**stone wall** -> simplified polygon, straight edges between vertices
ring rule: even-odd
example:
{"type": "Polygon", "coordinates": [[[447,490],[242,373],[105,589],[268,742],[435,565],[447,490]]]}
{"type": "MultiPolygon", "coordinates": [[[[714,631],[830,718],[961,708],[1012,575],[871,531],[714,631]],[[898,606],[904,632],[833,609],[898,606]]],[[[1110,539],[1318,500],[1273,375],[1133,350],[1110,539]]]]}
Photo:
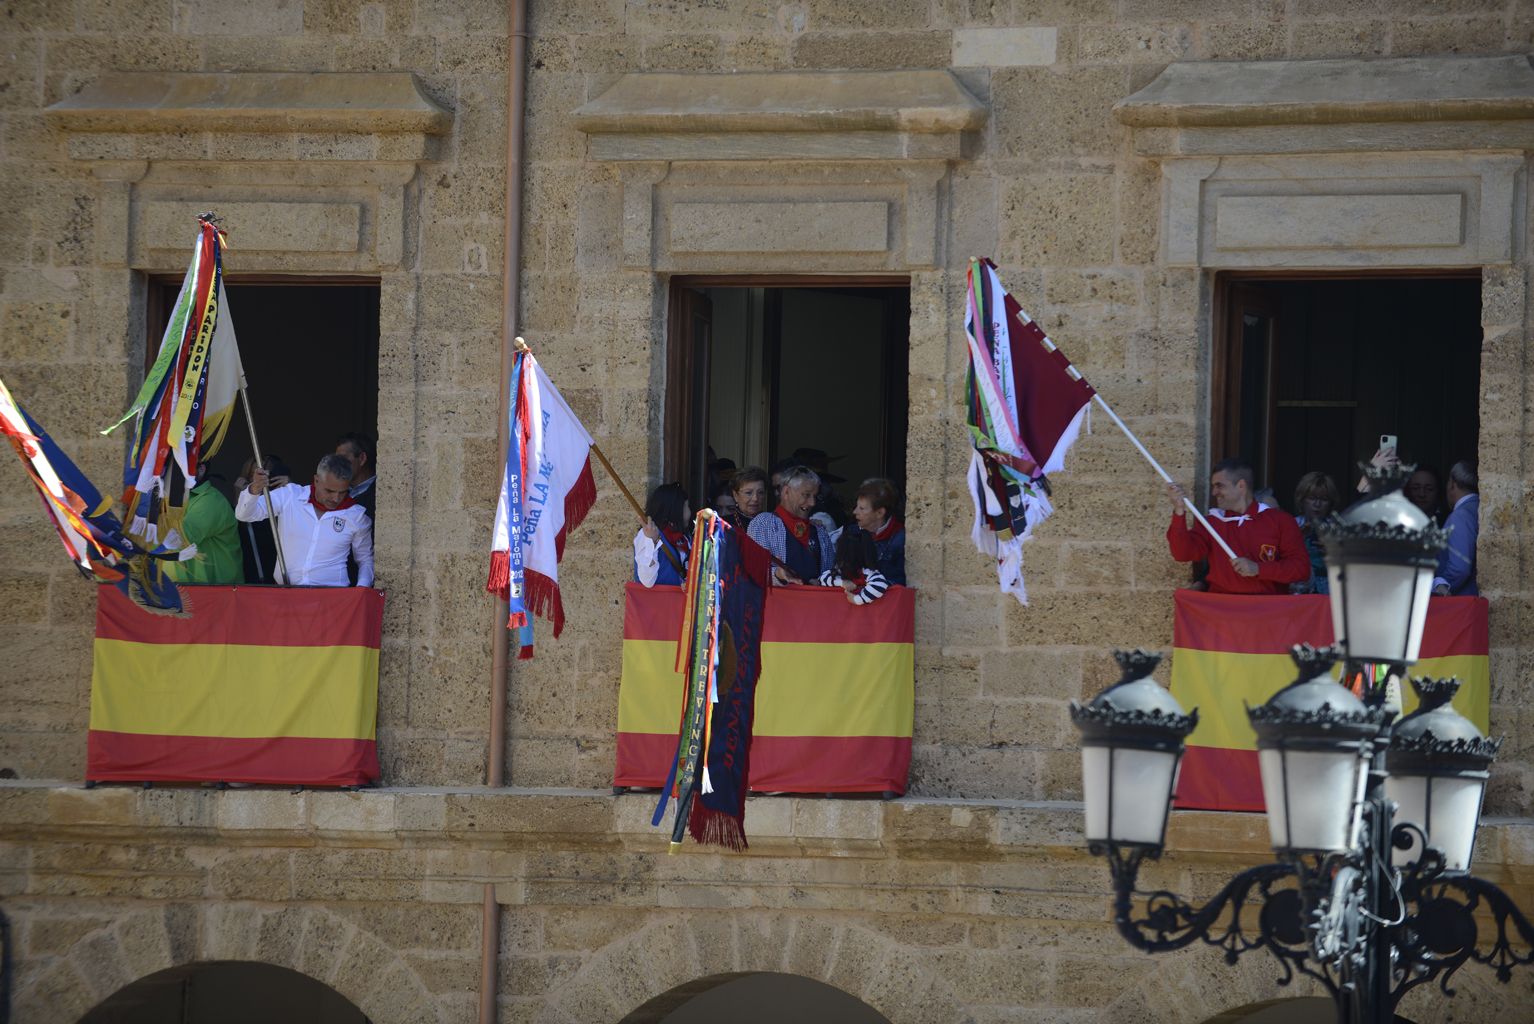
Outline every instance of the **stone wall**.
{"type": "MultiPolygon", "coordinates": [[[[1107,923],[1104,865],[1082,852],[1079,810],[1018,802],[753,800],[751,855],[659,854],[666,840],[648,826],[649,797],[473,791],[325,793],[99,790],[90,792],[6,782],[0,789],[0,893],[16,935],[18,1021],[69,1024],[97,1002],[138,978],[195,960],[256,960],[300,971],[333,987],[379,1024],[474,1020],[483,883],[493,883],[501,910],[500,1021],[581,1024],[619,1020],[651,998],[696,978],[731,971],[779,971],[811,977],[858,997],[898,1024],[1013,1021],[1196,1024],[1240,1005],[1314,991],[1302,978],[1288,991],[1274,987],[1281,968],[1260,952],[1229,968],[1211,947],[1154,959],[1130,950],[1107,923]]],[[[1249,816],[1186,814],[1172,828],[1173,855],[1142,873],[1142,882],[1207,900],[1235,869],[1267,859],[1265,827],[1249,816]]],[[[1526,1019],[1527,982],[1498,986],[1487,969],[1472,965],[1456,976],[1452,1002],[1428,986],[1402,1006],[1410,1019],[1506,1024],[1526,1019]]],[[[1529,905],[1528,825],[1484,828],[1476,868],[1529,905]]]]}
{"type": "MultiPolygon", "coordinates": [[[[1109,678],[1108,647],[1170,643],[1170,590],[1182,573],[1163,553],[1160,487],[1125,443],[1100,422],[1057,481],[1057,515],[1028,549],[1029,608],[999,597],[985,560],[972,552],[963,483],[961,284],[965,256],[993,253],[1010,287],[1176,473],[1189,481],[1208,458],[1205,402],[1211,275],[1160,260],[1161,173],[1110,109],[1172,61],[1526,51],[1534,18],[1521,4],[1215,4],[964,2],[645,3],[593,0],[532,5],[521,331],[634,490],[657,481],[666,274],[711,267],[678,259],[660,273],[624,257],[624,170],[588,156],[588,140],[570,116],[625,72],[951,67],[991,115],[942,182],[936,260],[912,266],[909,564],[919,598],[915,793],[1071,800],[1080,790],[1066,703],[1109,678]]],[[[380,745],[390,784],[475,784],[484,774],[491,606],[482,589],[493,500],[505,109],[505,16],[500,2],[158,2],[18,5],[5,27],[0,226],[0,319],[6,382],[100,484],[116,479],[121,443],[94,434],[127,403],[143,353],[144,272],[179,269],[124,245],[125,225],[105,215],[124,187],[100,173],[102,155],[143,157],[147,183],[275,201],[288,193],[247,168],[304,166],[322,182],[351,156],[316,140],[198,132],[123,155],[77,146],[42,110],[110,71],[410,71],[455,121],[405,186],[400,258],[381,261],[379,576],[389,595],[381,686],[380,745]]],[[[570,625],[558,641],[540,624],[539,656],[512,671],[508,750],[511,779],[523,785],[603,785],[611,768],[630,512],[602,479],[597,510],[570,542],[564,590],[570,625]]],[[[27,778],[79,778],[83,764],[93,595],[62,560],[15,463],[0,467],[1,592],[0,766],[27,778]]],[[[1487,488],[1482,576],[1493,601],[1494,732],[1508,733],[1489,807],[1523,815],[1534,806],[1529,744],[1528,529],[1522,500],[1529,444],[1526,270],[1521,261],[1485,275],[1482,466],[1487,488]]],[[[312,254],[241,255],[236,224],[229,269],[326,271],[312,254]]],[[[750,185],[821,173],[817,164],[741,164],[729,172],[750,185]]],[[[802,273],[837,271],[837,258],[812,254],[791,260],[802,273]]],[[[662,170],[679,182],[720,168],[685,161],[662,170]]]]}

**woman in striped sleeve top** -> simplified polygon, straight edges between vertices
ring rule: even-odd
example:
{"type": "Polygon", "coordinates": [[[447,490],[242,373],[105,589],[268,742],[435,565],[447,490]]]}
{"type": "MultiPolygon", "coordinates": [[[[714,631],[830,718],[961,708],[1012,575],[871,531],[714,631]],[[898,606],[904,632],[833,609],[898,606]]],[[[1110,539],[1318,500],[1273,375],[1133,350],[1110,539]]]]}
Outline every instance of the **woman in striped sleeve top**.
{"type": "Polygon", "coordinates": [[[872,536],[856,526],[850,525],[841,532],[836,545],[835,564],[819,576],[819,585],[828,587],[841,586],[849,602],[855,605],[867,604],[883,596],[889,585],[887,579],[879,569],[878,551],[872,536]]]}

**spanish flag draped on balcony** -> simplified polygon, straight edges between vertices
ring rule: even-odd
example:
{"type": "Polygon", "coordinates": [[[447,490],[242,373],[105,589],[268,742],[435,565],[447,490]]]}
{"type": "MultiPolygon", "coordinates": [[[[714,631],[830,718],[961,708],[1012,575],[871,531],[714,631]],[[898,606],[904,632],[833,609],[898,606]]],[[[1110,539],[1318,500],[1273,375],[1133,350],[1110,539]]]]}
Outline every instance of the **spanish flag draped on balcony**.
{"type": "MultiPolygon", "coordinates": [[[[1328,599],[1318,595],[1252,597],[1179,590],[1175,593],[1174,642],[1170,691],[1184,707],[1198,707],[1199,723],[1188,739],[1177,788],[1177,807],[1258,812],[1264,808],[1255,735],[1245,709],[1260,706],[1294,679],[1290,651],[1297,643],[1330,644],[1334,636],[1328,599]]],[[[1488,603],[1481,597],[1434,597],[1429,603],[1419,660],[1408,669],[1410,676],[1458,677],[1462,684],[1452,703],[1484,732],[1488,727],[1490,697],[1488,603]]],[[[1405,693],[1403,714],[1416,709],[1417,696],[1405,693]]]]}
{"type": "Polygon", "coordinates": [[[968,276],[965,328],[968,336],[969,365],[966,381],[967,418],[974,447],[968,477],[976,514],[972,536],[978,550],[995,558],[1001,589],[1027,604],[1022,572],[1022,548],[1036,526],[1052,513],[1045,476],[1063,469],[1065,455],[1077,437],[1095,391],[1004,288],[990,259],[971,260],[968,276]]]}
{"type": "Polygon", "coordinates": [[[190,263],[174,305],[155,360],[129,410],[103,434],[136,417],[135,432],[125,464],[123,501],[126,515],[133,517],[128,531],[152,545],[159,541],[152,498],[158,493],[162,502],[169,502],[169,469],[172,458],[181,471],[189,489],[196,480],[199,466],[219,450],[234,412],[243,373],[223,281],[222,254],[225,242],[210,213],[198,218],[199,232],[190,263]]]}
{"type": "Polygon", "coordinates": [[[111,504],[37,423],[14,400],[6,385],[0,380],[0,430],[12,444],[41,498],[45,511],[75,565],[86,578],[116,585],[132,602],[148,610],[163,613],[179,613],[184,609],[178,588],[164,572],[163,560],[195,556],[195,545],[178,552],[148,552],[125,535],[111,504]]]}
{"type": "Polygon", "coordinates": [[[532,354],[524,346],[515,357],[508,399],[509,443],[495,517],[487,590],[509,602],[508,628],[518,630],[519,658],[533,657],[532,615],[550,618],[555,638],[561,633],[565,616],[558,583],[558,570],[568,534],[581,524],[597,497],[590,461],[592,438],[532,354]]]}

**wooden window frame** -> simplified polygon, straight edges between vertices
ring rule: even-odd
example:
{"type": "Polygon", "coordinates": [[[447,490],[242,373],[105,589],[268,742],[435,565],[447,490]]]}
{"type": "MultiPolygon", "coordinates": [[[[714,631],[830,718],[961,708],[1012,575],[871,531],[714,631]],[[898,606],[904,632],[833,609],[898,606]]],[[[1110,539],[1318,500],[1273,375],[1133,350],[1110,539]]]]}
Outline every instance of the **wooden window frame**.
{"type": "MultiPolygon", "coordinates": [[[[683,346],[681,342],[682,319],[687,313],[682,292],[715,288],[896,288],[911,289],[910,274],[811,275],[797,274],[690,274],[671,276],[667,282],[666,369],[663,426],[662,478],[686,483],[689,479],[685,431],[692,414],[692,396],[672,384],[679,380],[683,346]]],[[[771,425],[770,446],[776,445],[776,422],[771,425]]],[[[771,385],[776,393],[778,383],[774,380],[771,385]]]]}
{"type": "MultiPolygon", "coordinates": [[[[1239,443],[1239,420],[1233,413],[1240,388],[1239,329],[1237,319],[1241,305],[1238,299],[1239,289],[1268,282],[1334,281],[1392,279],[1440,280],[1483,278],[1483,267],[1475,266],[1462,268],[1397,268],[1320,270],[1312,269],[1274,270],[1236,270],[1216,272],[1212,299],[1211,378],[1208,415],[1210,463],[1219,458],[1241,455],[1235,448],[1239,443]]],[[[1268,462],[1272,461],[1277,403],[1273,397],[1276,378],[1270,361],[1276,357],[1275,346],[1270,338],[1268,413],[1268,462]]],[[[1257,453],[1243,453],[1254,458],[1257,453]]]]}

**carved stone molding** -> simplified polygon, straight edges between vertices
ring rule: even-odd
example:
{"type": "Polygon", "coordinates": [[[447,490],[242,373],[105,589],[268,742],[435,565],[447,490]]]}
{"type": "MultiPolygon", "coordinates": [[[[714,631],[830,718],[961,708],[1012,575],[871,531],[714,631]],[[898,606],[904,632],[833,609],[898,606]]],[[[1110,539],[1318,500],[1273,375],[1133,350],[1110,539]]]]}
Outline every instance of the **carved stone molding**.
{"type": "Polygon", "coordinates": [[[400,265],[405,257],[406,193],[420,162],[435,157],[438,137],[452,127],[453,115],[426,96],[411,73],[110,73],[47,110],[48,119],[64,130],[69,157],[90,164],[99,181],[100,218],[112,229],[98,232],[98,257],[104,265],[151,270],[181,270],[195,214],[210,209],[220,212],[242,271],[372,272],[400,265]]]}
{"type": "Polygon", "coordinates": [[[1211,268],[1484,266],[1508,264],[1519,258],[1515,226],[1520,220],[1526,151],[1534,149],[1534,68],[1525,56],[1184,63],[1172,64],[1147,86],[1114,106],[1118,119],[1134,128],[1136,151],[1163,160],[1163,256],[1168,265],[1211,268]]]}
{"type": "Polygon", "coordinates": [[[961,159],[969,136],[984,123],[986,109],[946,70],[869,72],[784,72],[737,74],[631,73],[573,113],[574,121],[589,137],[591,159],[616,162],[623,185],[623,255],[628,267],[678,272],[803,270],[805,257],[834,258],[841,269],[875,271],[937,266],[943,227],[941,199],[951,161],[961,159]]]}
{"type": "Polygon", "coordinates": [[[574,112],[573,122],[591,138],[591,158],[603,161],[817,159],[838,160],[959,158],[964,135],[984,124],[986,110],[950,72],[941,70],[903,71],[771,72],[732,74],[633,73],[622,75],[610,88],[574,112]]]}

